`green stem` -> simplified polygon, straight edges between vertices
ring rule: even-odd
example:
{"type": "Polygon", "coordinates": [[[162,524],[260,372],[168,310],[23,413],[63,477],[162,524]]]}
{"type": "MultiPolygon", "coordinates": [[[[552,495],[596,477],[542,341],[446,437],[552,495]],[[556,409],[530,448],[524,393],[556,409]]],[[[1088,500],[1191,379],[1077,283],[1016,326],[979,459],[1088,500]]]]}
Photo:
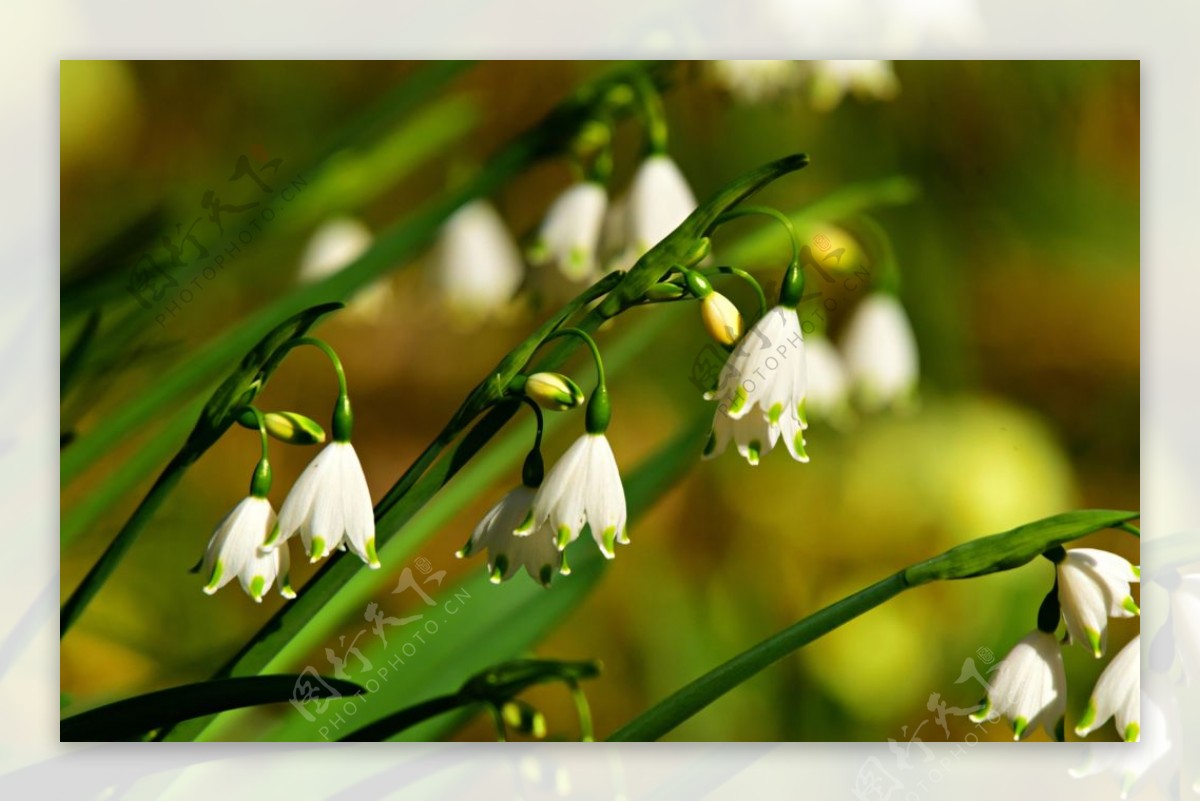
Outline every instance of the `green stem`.
{"type": "Polygon", "coordinates": [[[589,703],[584,693],[576,682],[568,682],[568,687],[576,708],[580,726],[580,742],[594,742],[594,727],[589,703]]]}
{"type": "Polygon", "coordinates": [[[524,462],[522,470],[522,482],[525,487],[533,489],[541,486],[544,476],[544,464],[541,452],[544,424],[544,416],[540,407],[533,399],[525,395],[521,395],[520,400],[528,405],[535,415],[536,429],[534,443],[524,462]]]}
{"type": "Polygon", "coordinates": [[[647,136],[647,152],[651,155],[666,154],[668,142],[668,128],[661,96],[654,84],[643,71],[639,70],[634,73],[631,81],[637,93],[647,136]]]}
{"type": "Polygon", "coordinates": [[[1140,539],[1140,528],[1130,523],[1122,523],[1117,528],[1130,534],[1140,539]]]}
{"type": "Polygon", "coordinates": [[[771,207],[761,206],[743,206],[729,211],[722,215],[716,222],[714,229],[725,223],[738,218],[754,215],[766,216],[771,218],[783,225],[787,232],[792,246],[792,259],[790,264],[798,264],[800,259],[800,242],[792,221],[787,215],[771,207]]]}
{"type": "Polygon", "coordinates": [[[573,336],[578,338],[589,348],[595,365],[597,376],[597,390],[602,391],[606,386],[606,378],[602,359],[597,345],[590,335],[578,328],[563,328],[553,332],[542,340],[542,345],[562,336],[573,336]]]}
{"type": "Polygon", "coordinates": [[[339,740],[343,742],[382,742],[416,725],[466,706],[476,704],[474,700],[465,697],[460,693],[453,693],[429,699],[389,715],[350,733],[339,740]]]}
{"type": "Polygon", "coordinates": [[[902,573],[898,573],[835,603],[779,632],[685,686],[612,734],[608,741],[652,741],[660,738],[725,694],[770,665],[825,634],[890,599],[908,587],[902,573]]]}
{"type": "Polygon", "coordinates": [[[311,345],[321,350],[331,362],[337,377],[340,396],[348,396],[346,377],[342,362],[334,350],[326,341],[314,336],[302,336],[289,341],[285,346],[285,351],[304,345],[311,345]]]}
{"type": "Polygon", "coordinates": [[[768,307],[765,294],[759,282],[749,273],[741,269],[728,266],[721,266],[700,271],[704,276],[723,275],[733,275],[740,278],[751,286],[754,291],[758,301],[760,318],[765,316],[768,307]]]}

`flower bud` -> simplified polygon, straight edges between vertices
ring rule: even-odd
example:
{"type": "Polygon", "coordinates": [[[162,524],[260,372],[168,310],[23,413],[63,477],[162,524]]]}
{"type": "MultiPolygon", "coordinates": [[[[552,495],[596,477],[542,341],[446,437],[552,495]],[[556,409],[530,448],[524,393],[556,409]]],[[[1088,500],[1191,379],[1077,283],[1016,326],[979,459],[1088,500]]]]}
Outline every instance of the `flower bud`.
{"type": "Polygon", "coordinates": [[[526,379],[523,390],[525,394],[535,401],[542,408],[553,411],[564,411],[572,409],[582,404],[584,400],[584,395],[578,386],[569,378],[561,374],[549,372],[534,373],[526,379]]]}
{"type": "Polygon", "coordinates": [[[268,412],[264,415],[264,419],[268,434],[281,441],[296,445],[308,445],[324,443],[326,436],[325,432],[316,421],[294,412],[285,411],[283,412],[268,412]]]}
{"type": "MultiPolygon", "coordinates": [[[[268,434],[279,441],[295,445],[308,445],[324,443],[326,436],[325,432],[319,424],[303,415],[288,411],[268,412],[263,415],[265,426],[268,434]]],[[[238,422],[242,427],[258,430],[257,418],[252,410],[245,410],[239,418],[238,422]]]]}
{"type": "Polygon", "coordinates": [[[723,295],[714,291],[703,298],[701,302],[701,317],[707,331],[712,338],[719,343],[728,346],[732,346],[741,338],[743,331],[743,320],[736,306],[723,295]]]}
{"type": "Polygon", "coordinates": [[[652,301],[661,301],[674,300],[683,297],[684,289],[680,285],[668,282],[661,282],[655,284],[648,288],[644,294],[645,298],[652,301]]]}

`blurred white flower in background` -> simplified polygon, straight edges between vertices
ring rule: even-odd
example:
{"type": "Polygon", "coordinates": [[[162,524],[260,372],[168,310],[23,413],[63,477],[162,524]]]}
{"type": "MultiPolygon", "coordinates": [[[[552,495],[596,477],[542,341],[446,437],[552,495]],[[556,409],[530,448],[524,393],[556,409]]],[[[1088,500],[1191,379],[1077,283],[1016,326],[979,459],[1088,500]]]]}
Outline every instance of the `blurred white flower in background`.
{"type": "Polygon", "coordinates": [[[647,157],[638,168],[628,192],[625,208],[628,216],[625,231],[627,250],[632,250],[634,259],[639,258],[680,225],[695,209],[697,204],[694,194],[676,163],[666,154],[654,154],[647,157]]]}
{"type": "Polygon", "coordinates": [[[606,188],[593,181],[580,181],[570,187],[557,198],[546,213],[535,242],[529,253],[530,263],[536,267],[553,264],[571,281],[580,281],[594,277],[608,201],[606,188]]]}
{"type": "MultiPolygon", "coordinates": [[[[315,283],[339,272],[354,262],[366,252],[373,242],[371,231],[359,220],[348,217],[338,217],[325,222],[315,230],[306,244],[301,257],[298,278],[301,284],[315,283]]],[[[385,277],[357,290],[347,302],[346,315],[354,320],[362,322],[377,322],[386,309],[392,296],[389,280],[385,277]]]]}
{"type": "Polygon", "coordinates": [[[805,356],[807,377],[806,406],[809,416],[836,423],[844,421],[848,411],[848,388],[846,372],[837,349],[822,334],[813,334],[805,342],[805,356]]]}
{"type": "Polygon", "coordinates": [[[799,87],[804,77],[804,70],[801,63],[793,60],[719,60],[706,63],[705,72],[712,81],[728,92],[738,101],[752,104],[775,99],[799,87]]]}
{"type": "Polygon", "coordinates": [[[890,294],[878,291],[864,299],[853,311],[841,344],[844,362],[852,390],[865,409],[874,411],[891,406],[903,406],[913,400],[918,380],[918,354],[915,339],[907,316],[898,299],[890,294]]]}
{"type": "Polygon", "coordinates": [[[499,214],[487,200],[477,199],[462,206],[444,223],[430,264],[429,279],[453,313],[469,323],[503,312],[507,309],[523,280],[524,266],[520,252],[499,214]]]}
{"type": "Polygon", "coordinates": [[[833,110],[849,93],[862,100],[890,100],[898,93],[899,86],[890,61],[868,60],[828,60],[812,62],[811,98],[814,108],[821,111],[833,110]]]}

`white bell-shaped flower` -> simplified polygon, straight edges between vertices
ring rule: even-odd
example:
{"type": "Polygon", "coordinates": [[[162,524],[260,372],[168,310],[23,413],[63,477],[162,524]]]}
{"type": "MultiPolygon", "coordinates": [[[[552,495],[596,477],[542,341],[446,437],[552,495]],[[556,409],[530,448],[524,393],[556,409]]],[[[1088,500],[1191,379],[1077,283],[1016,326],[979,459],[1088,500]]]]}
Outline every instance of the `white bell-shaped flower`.
{"type": "Polygon", "coordinates": [[[981,722],[994,714],[1006,717],[1012,722],[1015,741],[1041,726],[1057,740],[1063,740],[1063,722],[1066,706],[1066,677],[1061,651],[1053,633],[1036,630],[1019,642],[993,670],[992,679],[984,708],[971,715],[972,721],[981,722]]]}
{"type": "Polygon", "coordinates": [[[606,189],[594,181],[582,181],[570,187],[558,197],[547,212],[529,255],[531,264],[538,266],[553,264],[570,280],[577,282],[595,276],[599,246],[608,201],[606,189]]]}
{"type": "Polygon", "coordinates": [[[805,346],[796,309],[778,305],[756,323],[728,358],[720,373],[717,389],[705,394],[706,399],[718,401],[718,407],[705,457],[711,457],[721,453],[731,438],[737,442],[740,453],[753,465],[782,438],[790,454],[798,461],[808,462],[803,433],[807,426],[805,402],[807,382],[805,346]]]}
{"type": "Polygon", "coordinates": [[[295,483],[281,507],[276,534],[268,541],[267,548],[274,548],[299,532],[312,562],[326,557],[339,547],[346,546],[373,569],[380,566],[375,547],[375,525],[372,501],[364,472],[351,442],[336,440],[323,449],[309,464],[295,483]]]}
{"type": "Polygon", "coordinates": [[[1117,731],[1125,741],[1140,741],[1140,635],[1131,640],[1110,662],[1098,679],[1083,715],[1075,728],[1078,735],[1085,736],[1115,717],[1117,731]]]}
{"type": "Polygon", "coordinates": [[[562,552],[557,548],[553,529],[546,523],[526,535],[515,534],[516,529],[530,512],[537,489],[521,485],[510,491],[486,513],[474,530],[468,543],[456,555],[464,558],[484,548],[488,554],[488,570],[492,582],[497,583],[508,580],[523,566],[528,574],[544,586],[548,586],[555,573],[567,573],[562,552]]]}
{"type": "Polygon", "coordinates": [[[261,602],[265,591],[276,581],[280,592],[285,598],[294,598],[295,594],[288,581],[289,562],[287,549],[283,548],[267,552],[262,548],[275,523],[276,515],[267,498],[252,495],[243,499],[217,526],[207,547],[202,565],[203,575],[207,578],[203,592],[211,595],[236,577],[245,591],[257,602],[261,602]]]}
{"type": "Polygon", "coordinates": [[[616,460],[605,435],[601,433],[586,433],[578,438],[551,469],[534,498],[527,515],[514,532],[520,536],[530,535],[548,526],[553,533],[558,549],[562,550],[579,537],[585,525],[590,527],[594,540],[606,558],[614,558],[614,543],[627,544],[625,494],[616,460]]]}
{"type": "Polygon", "coordinates": [[[876,292],[864,299],[854,311],[842,341],[844,363],[851,386],[864,407],[872,411],[910,401],[915,393],[918,377],[918,357],[916,343],[908,318],[898,299],[890,294],[876,292]]]}
{"type": "Polygon", "coordinates": [[[442,228],[432,261],[430,275],[433,284],[453,312],[467,319],[480,319],[506,308],[512,300],[523,279],[524,271],[522,257],[504,222],[489,202],[478,199],[465,204],[447,219],[442,228]]]}
{"type": "Polygon", "coordinates": [[[1064,559],[1057,563],[1058,596],[1068,633],[1072,641],[1086,645],[1098,659],[1106,649],[1108,622],[1109,617],[1125,618],[1137,615],[1139,610],[1131,594],[1130,585],[1139,581],[1139,571],[1130,562],[1113,553],[1097,549],[1078,548],[1066,550],[1064,559]]]}
{"type": "Polygon", "coordinates": [[[625,202],[628,216],[625,231],[634,259],[639,258],[678,227],[697,207],[695,196],[675,162],[666,154],[652,154],[643,161],[634,177],[625,202]]]}

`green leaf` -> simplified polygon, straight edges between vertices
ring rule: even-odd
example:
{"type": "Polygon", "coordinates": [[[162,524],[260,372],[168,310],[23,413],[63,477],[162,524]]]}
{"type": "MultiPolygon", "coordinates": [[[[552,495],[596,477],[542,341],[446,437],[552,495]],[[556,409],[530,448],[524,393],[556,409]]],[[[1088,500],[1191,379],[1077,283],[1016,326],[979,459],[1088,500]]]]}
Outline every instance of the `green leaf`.
{"type": "Polygon", "coordinates": [[[238,708],[289,701],[295,698],[300,682],[304,684],[314,699],[364,694],[364,689],[354,683],[338,679],[321,677],[318,683],[313,676],[272,675],[256,677],[216,680],[175,687],[111,703],[62,720],[60,727],[60,740],[65,742],[82,741],[111,741],[136,739],[162,727],[195,717],[238,708]]]}
{"type": "Polygon", "coordinates": [[[236,411],[253,401],[287,352],[284,346],[288,341],[305,333],[324,315],[341,307],[341,303],[332,303],[306,309],[273,328],[247,353],[238,366],[216,390],[201,411],[199,419],[184,444],[168,464],[132,515],[60,610],[60,638],[64,636],[118,564],[134,541],[191,465],[236,421],[236,411]]]}
{"type": "Polygon", "coordinates": [[[904,571],[908,586],[916,586],[930,581],[968,578],[1011,569],[1026,564],[1049,549],[1099,530],[1113,527],[1139,518],[1139,513],[1127,511],[1081,510],[1061,514],[1020,526],[1006,532],[974,540],[956,547],[937,557],[912,566],[904,571]]]}
{"type": "Polygon", "coordinates": [[[1009,569],[1025,564],[1048,549],[1099,530],[1138,518],[1138,513],[1098,510],[1084,510],[1057,515],[958,546],[937,557],[902,570],[791,625],[683,687],[613,733],[608,741],[651,741],[659,739],[724,695],[780,659],[890,599],[906,589],[940,579],[961,579],[1009,569]]]}

